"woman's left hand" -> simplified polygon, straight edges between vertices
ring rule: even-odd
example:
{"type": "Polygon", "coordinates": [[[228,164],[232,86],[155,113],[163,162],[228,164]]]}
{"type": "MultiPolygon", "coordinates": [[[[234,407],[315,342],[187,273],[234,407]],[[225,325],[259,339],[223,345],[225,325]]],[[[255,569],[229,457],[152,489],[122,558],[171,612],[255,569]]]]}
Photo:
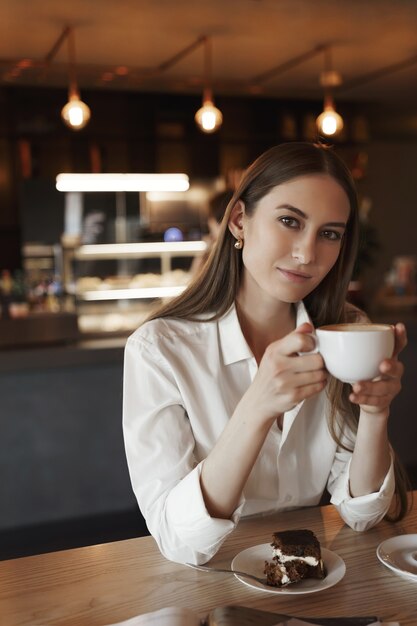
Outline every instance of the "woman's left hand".
{"type": "Polygon", "coordinates": [[[399,392],[401,388],[401,378],[405,367],[398,360],[398,354],[404,349],[407,344],[407,336],[405,326],[401,323],[397,323],[394,328],[395,332],[395,343],[394,354],[390,359],[386,359],[381,363],[380,368],[381,376],[374,380],[370,381],[360,381],[352,385],[352,392],[349,397],[351,402],[360,405],[361,411],[370,414],[387,417],[389,413],[389,408],[392,401],[399,392]]]}

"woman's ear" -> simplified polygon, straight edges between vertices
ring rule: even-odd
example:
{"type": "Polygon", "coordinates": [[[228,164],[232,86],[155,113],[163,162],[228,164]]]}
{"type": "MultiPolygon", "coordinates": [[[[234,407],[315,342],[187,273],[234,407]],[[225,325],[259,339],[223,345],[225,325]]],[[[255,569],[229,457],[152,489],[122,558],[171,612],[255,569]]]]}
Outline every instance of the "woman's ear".
{"type": "Polygon", "coordinates": [[[245,212],[245,208],[244,204],[242,200],[238,200],[232,209],[230,215],[228,225],[230,231],[235,238],[244,239],[244,230],[243,225],[245,212]]]}

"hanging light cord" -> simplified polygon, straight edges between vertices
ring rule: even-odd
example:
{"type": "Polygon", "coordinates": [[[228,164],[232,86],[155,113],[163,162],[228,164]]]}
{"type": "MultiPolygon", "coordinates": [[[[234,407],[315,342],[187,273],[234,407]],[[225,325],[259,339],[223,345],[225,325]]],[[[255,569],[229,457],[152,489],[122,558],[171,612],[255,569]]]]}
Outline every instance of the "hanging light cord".
{"type": "Polygon", "coordinates": [[[204,58],[204,85],[203,100],[204,102],[209,101],[211,102],[213,98],[212,95],[211,72],[212,74],[212,52],[211,39],[207,36],[205,37],[204,58]]]}
{"type": "Polygon", "coordinates": [[[196,49],[198,47],[202,45],[206,40],[206,36],[200,36],[197,40],[174,55],[167,60],[157,66],[156,70],[161,72],[166,70],[170,68],[196,49]]]}
{"type": "Polygon", "coordinates": [[[324,93],[324,106],[333,106],[333,96],[331,87],[329,79],[329,76],[333,69],[332,64],[332,55],[330,46],[323,47],[324,61],[324,73],[326,78],[323,85],[324,93]]]}
{"type": "Polygon", "coordinates": [[[394,64],[381,68],[345,82],[340,88],[344,91],[350,89],[360,86],[372,81],[389,75],[408,68],[416,64],[417,62],[417,55],[413,55],[412,57],[394,64]]]}
{"type": "Polygon", "coordinates": [[[79,94],[76,77],[76,60],[74,31],[70,26],[68,33],[67,37],[68,49],[68,65],[69,87],[69,94],[70,98],[75,96],[79,98],[79,94]]]}
{"type": "Polygon", "coordinates": [[[69,97],[75,95],[79,97],[79,93],[76,76],[76,59],[74,30],[71,26],[67,25],[63,30],[58,38],[44,58],[42,64],[43,68],[48,67],[59,51],[65,40],[67,40],[68,52],[68,67],[69,89],[69,97]]]}
{"type": "Polygon", "coordinates": [[[257,86],[277,76],[286,72],[320,54],[327,46],[323,44],[315,47],[283,63],[278,65],[273,68],[254,77],[249,81],[248,81],[251,86],[257,86]]]}
{"type": "Polygon", "coordinates": [[[52,47],[50,51],[46,54],[44,58],[43,63],[47,65],[51,62],[58,52],[61,46],[65,40],[68,36],[70,30],[70,26],[66,26],[57,40],[52,47]]]}

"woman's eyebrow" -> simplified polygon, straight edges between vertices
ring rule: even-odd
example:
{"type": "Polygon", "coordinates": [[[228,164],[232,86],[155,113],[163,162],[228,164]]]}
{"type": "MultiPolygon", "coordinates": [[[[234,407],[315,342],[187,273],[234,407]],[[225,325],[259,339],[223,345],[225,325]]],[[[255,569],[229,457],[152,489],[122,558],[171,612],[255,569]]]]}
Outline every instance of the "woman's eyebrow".
{"type": "Polygon", "coordinates": [[[305,219],[308,219],[308,217],[304,212],[297,208],[291,205],[287,204],[283,204],[276,207],[277,210],[282,209],[288,210],[295,213],[296,214],[305,219]]]}
{"type": "MultiPolygon", "coordinates": [[[[296,214],[304,219],[308,220],[308,216],[304,212],[297,208],[291,205],[287,204],[283,204],[276,207],[277,211],[278,210],[282,209],[290,211],[296,214]]],[[[324,225],[328,226],[346,228],[347,224],[344,222],[329,222],[324,225]]]]}

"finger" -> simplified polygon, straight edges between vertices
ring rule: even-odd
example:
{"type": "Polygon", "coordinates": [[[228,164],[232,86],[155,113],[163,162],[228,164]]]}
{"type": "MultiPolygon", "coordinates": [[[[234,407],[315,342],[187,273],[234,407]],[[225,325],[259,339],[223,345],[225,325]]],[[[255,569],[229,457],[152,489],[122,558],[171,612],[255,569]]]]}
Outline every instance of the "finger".
{"type": "Polygon", "coordinates": [[[321,392],[324,388],[326,384],[325,380],[320,382],[314,383],[295,388],[288,396],[289,402],[293,402],[297,404],[302,401],[321,392]]]}
{"type": "Polygon", "coordinates": [[[359,399],[361,400],[355,400],[349,399],[353,404],[357,404],[362,407],[370,406],[375,407],[385,408],[389,407],[393,399],[393,397],[389,394],[385,396],[364,396],[359,399]]]}
{"type": "Polygon", "coordinates": [[[305,399],[314,395],[322,391],[326,384],[326,383],[327,382],[323,381],[322,382],[306,385],[299,390],[302,392],[302,398],[305,399]]]}
{"type": "Polygon", "coordinates": [[[309,323],[303,323],[294,330],[290,336],[294,346],[298,346],[291,354],[297,355],[301,355],[308,354],[316,350],[316,340],[314,334],[314,327],[309,323]]]}
{"type": "Polygon", "coordinates": [[[387,401],[388,398],[390,403],[396,394],[396,389],[379,388],[378,392],[373,393],[362,391],[359,393],[352,392],[349,396],[349,400],[354,403],[362,405],[365,404],[373,404],[378,403],[382,400],[387,401]]]}
{"type": "Polygon", "coordinates": [[[359,406],[369,406],[388,407],[394,399],[397,394],[389,392],[384,394],[379,395],[367,394],[355,394],[351,393],[349,397],[349,401],[353,404],[359,404],[359,406]]]}
{"type": "Polygon", "coordinates": [[[327,373],[323,359],[321,354],[316,353],[314,354],[306,354],[300,355],[293,359],[293,371],[298,373],[307,372],[312,372],[318,370],[320,370],[327,373]]]}
{"type": "Polygon", "coordinates": [[[312,352],[318,352],[317,347],[317,343],[316,338],[314,332],[314,327],[309,323],[304,323],[296,328],[295,332],[304,335],[308,335],[309,341],[310,346],[308,350],[305,349],[297,351],[297,355],[301,356],[305,354],[308,354],[312,352]]]}
{"type": "Polygon", "coordinates": [[[351,401],[357,404],[367,404],[370,397],[371,398],[385,398],[389,396],[391,400],[398,394],[401,389],[401,383],[400,379],[388,379],[372,383],[361,383],[353,385],[352,392],[349,397],[351,401]]]}
{"type": "Polygon", "coordinates": [[[407,343],[407,332],[404,323],[398,323],[394,326],[395,336],[395,344],[393,356],[395,357],[406,347],[407,343]]]}
{"type": "Polygon", "coordinates": [[[325,369],[320,369],[315,371],[295,372],[290,376],[288,376],[288,384],[296,388],[306,387],[312,384],[321,383],[326,384],[328,379],[328,375],[325,369]]]}
{"type": "Polygon", "coordinates": [[[298,333],[302,333],[300,334],[306,333],[310,333],[314,332],[314,328],[312,324],[308,322],[304,322],[293,331],[293,332],[298,333]]]}
{"type": "Polygon", "coordinates": [[[404,365],[395,359],[388,359],[381,362],[380,369],[382,375],[370,381],[360,381],[353,383],[352,388],[354,392],[358,392],[369,389],[370,390],[379,383],[385,383],[390,380],[396,381],[401,379],[404,372],[404,365]]]}
{"type": "Polygon", "coordinates": [[[403,374],[404,370],[403,364],[395,358],[396,359],[386,359],[382,362],[380,366],[380,370],[381,374],[385,377],[396,378],[401,378],[403,374]]]}
{"type": "Polygon", "coordinates": [[[299,373],[294,370],[287,369],[274,378],[274,392],[278,394],[287,396],[293,392],[293,391],[312,384],[323,383],[324,387],[327,382],[327,372],[322,369],[311,372],[311,371],[299,373]]]}
{"type": "Polygon", "coordinates": [[[277,341],[275,341],[268,346],[267,351],[273,354],[275,353],[284,356],[291,356],[300,352],[311,352],[316,347],[316,343],[314,337],[308,333],[313,332],[313,328],[311,324],[303,324],[288,335],[277,341]]]}
{"type": "Polygon", "coordinates": [[[384,380],[370,384],[354,384],[351,395],[354,399],[354,403],[361,403],[363,398],[370,397],[382,397],[390,394],[393,398],[398,393],[401,387],[400,381],[397,379],[390,379],[384,381],[384,380]]]}

